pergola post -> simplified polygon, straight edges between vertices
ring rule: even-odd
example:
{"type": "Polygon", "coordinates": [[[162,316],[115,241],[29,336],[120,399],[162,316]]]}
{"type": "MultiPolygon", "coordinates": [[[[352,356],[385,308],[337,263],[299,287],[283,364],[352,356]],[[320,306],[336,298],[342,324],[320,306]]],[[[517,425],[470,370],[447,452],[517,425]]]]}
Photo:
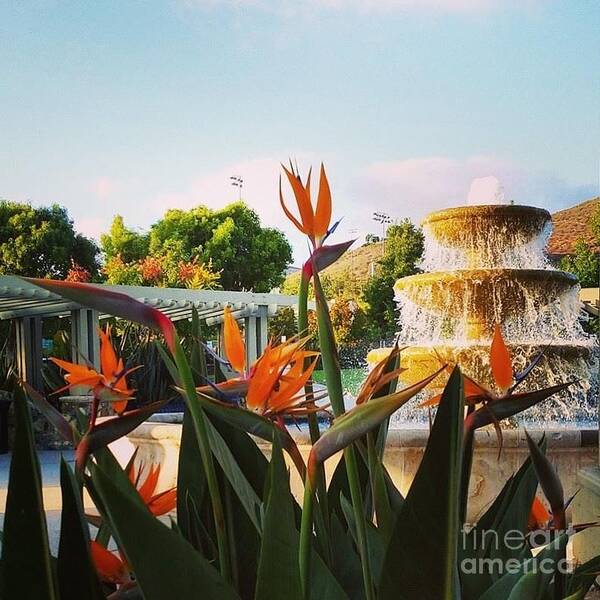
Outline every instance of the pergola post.
{"type": "Polygon", "coordinates": [[[29,383],[33,387],[38,390],[43,390],[43,385],[42,368],[43,364],[42,345],[42,318],[37,316],[23,317],[16,319],[16,351],[17,367],[20,378],[29,383]]]}
{"type": "Polygon", "coordinates": [[[245,330],[246,360],[247,365],[251,365],[258,357],[257,320],[256,316],[249,316],[244,319],[245,330]]]}
{"type": "Polygon", "coordinates": [[[71,311],[71,336],[72,358],[73,362],[80,364],[90,363],[96,368],[100,368],[100,352],[98,328],[99,328],[99,316],[98,311],[91,309],[84,308],[71,311]]]}
{"type": "Polygon", "coordinates": [[[268,343],[268,317],[269,311],[268,306],[263,305],[259,306],[257,321],[257,349],[258,355],[262,354],[266,347],[268,343]]]}

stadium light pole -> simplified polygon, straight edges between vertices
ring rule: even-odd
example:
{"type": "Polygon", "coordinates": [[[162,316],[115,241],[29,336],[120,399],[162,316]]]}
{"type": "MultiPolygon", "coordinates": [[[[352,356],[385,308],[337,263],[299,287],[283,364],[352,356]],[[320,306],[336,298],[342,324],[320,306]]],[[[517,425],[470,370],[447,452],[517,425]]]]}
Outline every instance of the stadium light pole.
{"type": "Polygon", "coordinates": [[[373,212],[373,220],[379,223],[381,223],[382,227],[383,252],[385,252],[385,246],[386,228],[388,224],[392,223],[392,218],[388,214],[381,212],[373,212]]]}
{"type": "Polygon", "coordinates": [[[238,200],[241,200],[242,198],[243,178],[240,176],[230,176],[231,184],[233,186],[238,188],[238,200]]]}

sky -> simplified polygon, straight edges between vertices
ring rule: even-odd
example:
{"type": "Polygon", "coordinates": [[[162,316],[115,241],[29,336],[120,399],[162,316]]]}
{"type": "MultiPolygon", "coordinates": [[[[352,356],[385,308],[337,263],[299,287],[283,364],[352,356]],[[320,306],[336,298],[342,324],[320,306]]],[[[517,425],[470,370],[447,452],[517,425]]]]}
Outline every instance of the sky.
{"type": "Polygon", "coordinates": [[[596,1],[486,0],[172,0],[77,2],[11,0],[0,4],[0,197],[40,205],[58,203],[67,207],[79,231],[97,239],[118,212],[132,228],[146,229],[169,208],[188,208],[202,203],[217,208],[237,199],[238,190],[230,185],[230,175],[244,177],[243,199],[259,213],[264,224],[282,229],[293,243],[296,264],[306,255],[306,244],[280,213],[278,194],[279,164],[293,158],[303,172],[324,162],[332,188],[335,217],[344,217],[336,235],[337,241],[381,231],[372,218],[373,211],[418,221],[433,210],[465,203],[472,179],[494,175],[501,181],[507,199],[557,210],[598,195],[600,174],[600,3],[596,1]]]}

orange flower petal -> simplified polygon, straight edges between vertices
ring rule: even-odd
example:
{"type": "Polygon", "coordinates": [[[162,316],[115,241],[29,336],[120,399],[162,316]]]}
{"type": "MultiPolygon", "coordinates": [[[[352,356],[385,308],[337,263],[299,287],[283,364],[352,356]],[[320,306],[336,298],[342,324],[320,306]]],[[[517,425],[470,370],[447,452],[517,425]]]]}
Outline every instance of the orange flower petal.
{"type": "Polygon", "coordinates": [[[537,495],[533,501],[528,521],[528,528],[532,530],[546,525],[550,519],[550,514],[546,507],[537,495]]]}
{"type": "Polygon", "coordinates": [[[225,353],[233,368],[239,373],[243,373],[245,369],[245,344],[238,324],[231,314],[230,307],[225,307],[224,312],[224,329],[223,329],[225,353]]]}
{"type": "Polygon", "coordinates": [[[308,236],[309,232],[303,225],[289,210],[285,204],[283,197],[281,185],[281,178],[280,176],[279,184],[279,188],[280,204],[284,212],[287,217],[295,226],[301,233],[307,234],[308,236]]]}
{"type": "Polygon", "coordinates": [[[90,549],[91,557],[99,576],[103,581],[116,584],[123,584],[130,580],[129,574],[126,566],[122,560],[96,541],[90,541],[90,549]]]}
{"type": "Polygon", "coordinates": [[[281,386],[280,390],[272,395],[268,402],[269,408],[278,409],[285,408],[287,405],[295,403],[296,396],[304,387],[310,378],[319,359],[315,359],[304,372],[302,372],[303,366],[302,362],[297,361],[298,367],[295,368],[293,380],[287,385],[281,386]]]}
{"type": "Polygon", "coordinates": [[[314,231],[316,238],[320,238],[324,237],[328,230],[331,219],[332,209],[332,202],[330,189],[324,167],[321,163],[320,179],[319,186],[318,197],[314,220],[314,231]]]}
{"type": "Polygon", "coordinates": [[[138,492],[141,497],[146,505],[150,502],[154,494],[157,485],[160,472],[160,464],[155,466],[151,466],[147,476],[143,483],[138,487],[138,492]]]}
{"type": "Polygon", "coordinates": [[[496,383],[501,390],[505,391],[512,385],[513,379],[512,363],[510,354],[502,336],[500,326],[496,324],[490,351],[490,363],[493,377],[496,383]]]}
{"type": "Polygon", "coordinates": [[[177,500],[177,492],[176,488],[172,488],[154,496],[150,500],[147,505],[151,513],[155,516],[161,516],[175,509],[177,500]]]}
{"type": "Polygon", "coordinates": [[[105,331],[101,329],[99,330],[101,345],[100,354],[101,370],[103,375],[109,379],[113,377],[118,371],[119,362],[115,351],[112,345],[110,337],[111,332],[110,327],[107,327],[105,331]]]}
{"type": "Polygon", "coordinates": [[[294,193],[302,223],[303,226],[308,236],[314,239],[314,214],[310,199],[305,188],[298,177],[282,165],[282,166],[294,193]]]}

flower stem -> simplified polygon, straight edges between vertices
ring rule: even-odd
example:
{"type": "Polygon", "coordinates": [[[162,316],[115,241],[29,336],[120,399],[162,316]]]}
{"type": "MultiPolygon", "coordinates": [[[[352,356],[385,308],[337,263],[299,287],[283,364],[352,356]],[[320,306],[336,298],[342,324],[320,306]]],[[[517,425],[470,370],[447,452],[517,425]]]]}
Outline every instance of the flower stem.
{"type": "Polygon", "coordinates": [[[314,500],[314,496],[310,477],[306,476],[304,484],[304,495],[301,522],[299,546],[299,566],[302,591],[302,596],[304,600],[308,600],[309,596],[310,567],[312,544],[313,514],[314,500]]]}
{"type": "MultiPolygon", "coordinates": [[[[313,278],[315,290],[319,336],[323,366],[325,372],[330,403],[336,417],[345,412],[343,393],[337,348],[327,302],[321,284],[318,274],[314,269],[313,278]]],[[[370,560],[367,543],[365,513],[354,446],[350,445],[344,451],[344,455],[348,481],[356,524],[357,543],[361,561],[364,587],[366,600],[372,600],[374,593],[370,560]]]]}

